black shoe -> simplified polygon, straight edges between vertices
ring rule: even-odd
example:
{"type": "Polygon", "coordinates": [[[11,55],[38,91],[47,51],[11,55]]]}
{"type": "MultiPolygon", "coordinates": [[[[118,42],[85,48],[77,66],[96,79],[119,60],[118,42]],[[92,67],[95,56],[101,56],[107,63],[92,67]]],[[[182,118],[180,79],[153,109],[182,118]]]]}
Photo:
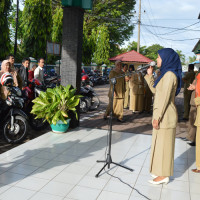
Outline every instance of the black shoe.
{"type": "Polygon", "coordinates": [[[126,121],[122,119],[117,119],[117,121],[122,123],[126,121]]]}
{"type": "Polygon", "coordinates": [[[191,146],[196,146],[196,142],[189,142],[186,144],[189,144],[191,146]]]}

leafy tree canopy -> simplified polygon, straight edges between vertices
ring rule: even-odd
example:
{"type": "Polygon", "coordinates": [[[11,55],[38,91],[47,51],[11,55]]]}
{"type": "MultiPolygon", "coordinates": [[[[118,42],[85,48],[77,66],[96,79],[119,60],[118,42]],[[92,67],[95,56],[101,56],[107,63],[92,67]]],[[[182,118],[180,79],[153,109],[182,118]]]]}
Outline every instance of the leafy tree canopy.
{"type": "Polygon", "coordinates": [[[46,51],[46,41],[51,40],[52,24],[52,17],[51,0],[26,0],[22,16],[22,23],[21,25],[24,29],[23,37],[22,39],[23,51],[25,54],[25,56],[31,56],[36,58],[36,59],[40,57],[45,57],[46,51]]]}
{"type": "Polygon", "coordinates": [[[11,42],[9,32],[10,34],[8,19],[9,14],[11,6],[11,0],[1,0],[0,3],[0,60],[4,60],[6,56],[10,53],[11,47],[11,42]]]}

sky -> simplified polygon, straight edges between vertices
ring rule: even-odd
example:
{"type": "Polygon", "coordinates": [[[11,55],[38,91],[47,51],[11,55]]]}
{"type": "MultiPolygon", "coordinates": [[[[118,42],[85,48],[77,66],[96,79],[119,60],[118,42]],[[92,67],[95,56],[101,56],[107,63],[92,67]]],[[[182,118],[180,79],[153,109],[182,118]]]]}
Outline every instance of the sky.
{"type": "MultiPolygon", "coordinates": [[[[199,40],[193,38],[200,38],[200,20],[198,18],[200,11],[200,0],[141,0],[141,27],[140,44],[143,46],[149,46],[153,44],[159,44],[165,47],[169,47],[177,50],[181,50],[186,57],[186,59],[190,56],[196,55],[191,51],[199,40]],[[172,29],[170,28],[179,28],[183,30],[172,29]],[[189,29],[191,30],[184,30],[181,28],[189,29]],[[169,28],[160,28],[162,27],[171,27],[169,28]],[[174,41],[176,40],[183,40],[181,41],[174,41]],[[195,39],[193,40],[187,40],[189,39],[195,39]]],[[[127,42],[137,41],[138,33],[138,28],[137,23],[131,37],[129,41],[126,41],[124,47],[129,43],[127,42]]],[[[136,23],[138,18],[139,12],[139,0],[136,0],[136,4],[135,9],[136,12],[134,18],[132,19],[132,23],[136,23]]]]}
{"type": "MultiPolygon", "coordinates": [[[[199,40],[193,38],[200,38],[200,20],[198,18],[200,11],[200,7],[199,0],[141,0],[141,26],[140,45],[145,46],[149,46],[153,44],[160,44],[161,46],[168,47],[172,48],[176,50],[181,50],[186,57],[186,59],[190,56],[196,55],[191,51],[199,40]],[[188,27],[186,28],[191,30],[178,30],[175,28],[181,28],[188,27]],[[171,27],[169,28],[160,28],[162,27],[171,27]],[[183,40],[181,41],[174,41],[176,40],[183,40]],[[193,40],[187,40],[191,38],[193,40]]],[[[136,12],[131,22],[135,24],[135,28],[131,37],[129,41],[125,41],[123,47],[127,46],[128,42],[137,41],[138,33],[138,27],[136,23],[138,18],[139,12],[139,0],[136,0],[136,4],[135,9],[136,12]]],[[[24,9],[22,5],[20,5],[20,9],[24,9]]],[[[12,1],[16,4],[16,0],[12,1]]]]}

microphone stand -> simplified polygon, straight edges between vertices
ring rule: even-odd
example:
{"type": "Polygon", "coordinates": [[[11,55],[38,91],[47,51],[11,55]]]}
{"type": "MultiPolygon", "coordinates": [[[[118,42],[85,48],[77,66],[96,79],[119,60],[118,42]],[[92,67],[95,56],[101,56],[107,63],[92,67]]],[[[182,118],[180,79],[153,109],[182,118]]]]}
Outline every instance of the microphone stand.
{"type": "Polygon", "coordinates": [[[114,164],[120,167],[124,168],[128,170],[132,171],[134,170],[130,168],[122,165],[118,163],[112,161],[111,153],[111,149],[112,133],[112,126],[113,110],[113,104],[114,92],[116,81],[117,78],[121,78],[126,76],[130,74],[137,73],[135,72],[129,72],[131,73],[122,74],[124,75],[117,76],[111,79],[110,78],[110,82],[112,86],[112,94],[110,102],[110,116],[109,133],[109,143],[107,156],[106,160],[97,160],[98,163],[101,162],[105,163],[103,167],[101,169],[95,176],[97,179],[99,175],[103,170],[104,170],[107,165],[109,170],[110,168],[110,164],[114,164]]]}

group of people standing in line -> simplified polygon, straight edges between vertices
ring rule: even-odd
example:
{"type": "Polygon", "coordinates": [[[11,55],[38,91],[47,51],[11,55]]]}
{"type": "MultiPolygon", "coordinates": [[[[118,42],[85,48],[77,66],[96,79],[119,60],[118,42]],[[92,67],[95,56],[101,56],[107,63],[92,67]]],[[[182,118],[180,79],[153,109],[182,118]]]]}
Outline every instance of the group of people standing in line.
{"type": "MultiPolygon", "coordinates": [[[[148,181],[152,184],[160,184],[169,182],[169,177],[173,175],[176,130],[178,119],[178,115],[175,103],[175,97],[179,94],[182,85],[182,68],[179,56],[172,48],[165,48],[158,51],[157,66],[159,69],[159,75],[155,79],[153,75],[153,67],[149,67],[147,70],[147,74],[143,77],[141,73],[134,73],[130,76],[123,74],[128,70],[125,65],[122,71],[122,65],[121,61],[115,61],[115,68],[110,72],[109,79],[116,78],[113,102],[113,113],[119,121],[123,122],[123,108],[128,106],[128,96],[125,92],[130,91],[129,107],[133,112],[138,111],[140,112],[144,110],[145,95],[148,87],[150,93],[148,103],[147,103],[150,109],[153,94],[154,100],[152,122],[153,129],[152,136],[150,167],[150,174],[153,179],[148,181]]],[[[196,137],[196,169],[191,170],[196,173],[200,173],[200,72],[196,77],[196,81],[186,87],[187,91],[190,91],[194,90],[195,96],[194,100],[197,113],[194,124],[193,125],[197,126],[196,137]]],[[[110,104],[112,96],[112,83],[108,95],[110,100],[104,116],[106,120],[110,112],[110,104]]],[[[188,75],[183,80],[186,82],[188,75]]]]}
{"type": "MultiPolygon", "coordinates": [[[[25,58],[22,60],[22,64],[20,68],[18,69],[14,67],[15,60],[14,56],[10,54],[2,63],[1,65],[0,78],[5,73],[9,73],[12,75],[13,79],[13,85],[22,89],[27,86],[29,82],[30,82],[34,79],[36,79],[40,81],[42,84],[44,81],[44,59],[42,58],[41,57],[38,61],[38,66],[34,64],[30,70],[30,60],[29,58],[25,58]]],[[[5,86],[2,86],[0,83],[0,99],[1,99],[5,100],[7,97],[9,92],[5,86]]]]}
{"type": "MultiPolygon", "coordinates": [[[[134,114],[139,114],[145,111],[145,112],[149,113],[151,112],[152,98],[152,93],[147,83],[144,78],[144,75],[140,72],[135,73],[134,70],[134,66],[132,65],[129,66],[129,70],[127,64],[122,65],[121,61],[116,61],[115,64],[115,69],[110,72],[109,77],[110,79],[119,76],[123,76],[117,78],[117,83],[116,81],[115,88],[113,102],[113,109],[114,109],[113,113],[117,116],[117,120],[120,122],[124,122],[123,115],[123,109],[127,109],[131,110],[134,114]],[[126,77],[122,75],[127,74],[126,77]]],[[[110,103],[107,108],[106,112],[104,116],[104,119],[106,119],[110,113],[110,103]]],[[[109,98],[111,98],[112,92],[112,87],[111,87],[108,94],[109,98]]]]}

